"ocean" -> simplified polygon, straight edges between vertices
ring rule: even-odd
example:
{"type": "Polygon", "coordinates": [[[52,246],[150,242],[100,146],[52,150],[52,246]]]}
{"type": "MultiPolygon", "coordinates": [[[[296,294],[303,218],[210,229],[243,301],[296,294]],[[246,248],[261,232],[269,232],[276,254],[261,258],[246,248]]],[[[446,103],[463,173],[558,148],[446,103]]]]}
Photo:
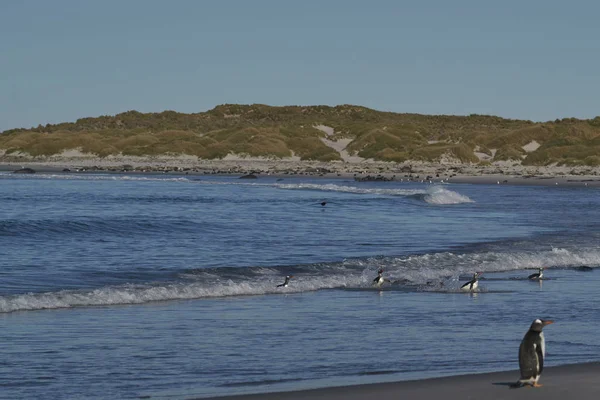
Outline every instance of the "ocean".
{"type": "Polygon", "coordinates": [[[0,399],[184,399],[402,380],[516,369],[519,343],[534,318],[548,318],[556,321],[546,328],[547,366],[600,360],[600,272],[600,191],[586,187],[483,185],[400,182],[360,182],[339,178],[259,176],[257,180],[241,180],[238,176],[45,173],[29,175],[0,174],[0,399]],[[483,272],[478,292],[465,294],[458,289],[476,271],[483,272]],[[378,289],[371,285],[380,268],[391,282],[378,289]],[[544,281],[532,282],[526,277],[540,267],[546,267],[544,281]],[[293,274],[289,287],[275,287],[293,274]]]}

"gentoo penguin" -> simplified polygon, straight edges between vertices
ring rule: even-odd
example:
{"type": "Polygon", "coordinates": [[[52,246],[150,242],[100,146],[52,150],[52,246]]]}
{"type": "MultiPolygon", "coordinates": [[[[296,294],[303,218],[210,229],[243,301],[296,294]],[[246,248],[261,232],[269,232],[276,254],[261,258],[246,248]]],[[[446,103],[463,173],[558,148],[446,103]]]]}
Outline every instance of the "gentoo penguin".
{"type": "Polygon", "coordinates": [[[539,267],[541,268],[538,268],[538,272],[530,275],[528,277],[529,280],[538,280],[543,279],[543,272],[544,268],[543,267],[539,267]]]}
{"type": "Polygon", "coordinates": [[[286,276],[285,281],[284,283],[277,285],[277,287],[288,287],[289,282],[292,277],[293,279],[293,275],[289,275],[291,276],[286,276]]]}
{"type": "Polygon", "coordinates": [[[531,325],[528,331],[525,335],[519,347],[519,364],[521,377],[517,383],[517,386],[530,385],[534,387],[539,387],[543,385],[537,383],[544,368],[545,348],[545,342],[544,335],[542,331],[543,327],[554,322],[551,320],[547,320],[535,319],[531,325]]]}
{"type": "Polygon", "coordinates": [[[390,282],[390,280],[388,279],[383,278],[382,274],[383,274],[384,271],[381,267],[378,271],[378,273],[377,277],[373,279],[373,285],[377,287],[381,287],[385,282],[390,282]]]}
{"type": "Polygon", "coordinates": [[[483,272],[475,272],[473,276],[472,280],[469,281],[461,286],[461,290],[466,291],[474,291],[477,289],[478,285],[478,281],[479,277],[482,273],[483,272]]]}

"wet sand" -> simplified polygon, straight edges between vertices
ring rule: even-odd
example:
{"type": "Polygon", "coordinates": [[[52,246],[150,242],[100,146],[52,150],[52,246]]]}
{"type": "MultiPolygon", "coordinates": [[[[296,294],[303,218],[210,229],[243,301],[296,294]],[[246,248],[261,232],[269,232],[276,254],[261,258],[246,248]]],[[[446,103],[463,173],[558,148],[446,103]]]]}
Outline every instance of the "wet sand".
{"type": "Polygon", "coordinates": [[[519,371],[513,371],[468,375],[411,381],[325,388],[300,391],[217,397],[211,399],[228,400],[326,400],[358,400],[437,399],[452,400],[483,399],[494,400],[509,399],[513,400],[526,399],[562,400],[570,398],[579,399],[596,399],[600,394],[600,363],[587,363],[545,368],[540,381],[543,387],[539,388],[522,387],[517,389],[510,386],[519,379],[519,371]]]}

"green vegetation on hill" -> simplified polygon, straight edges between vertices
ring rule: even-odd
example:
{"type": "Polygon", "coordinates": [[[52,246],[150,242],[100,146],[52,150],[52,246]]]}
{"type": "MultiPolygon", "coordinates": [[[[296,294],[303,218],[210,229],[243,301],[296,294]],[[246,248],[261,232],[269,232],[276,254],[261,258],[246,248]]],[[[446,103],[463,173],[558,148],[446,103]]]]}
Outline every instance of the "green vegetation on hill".
{"type": "Polygon", "coordinates": [[[0,133],[0,149],[5,151],[6,155],[26,153],[32,156],[47,156],[73,149],[103,157],[113,154],[143,156],[188,154],[207,159],[220,159],[231,153],[243,155],[282,158],[294,155],[304,160],[336,161],[341,159],[340,154],[320,140],[352,139],[346,149],[351,154],[376,160],[400,162],[410,160],[436,161],[451,158],[466,163],[477,163],[476,150],[494,157],[491,161],[507,160],[530,165],[562,164],[600,166],[600,116],[590,120],[566,119],[540,123],[481,115],[459,116],[404,114],[378,111],[358,106],[296,106],[274,107],[263,105],[235,105],[225,104],[203,113],[186,114],[169,111],[158,113],[144,113],[130,111],[115,115],[80,119],[75,122],[41,126],[30,129],[14,129],[0,133]],[[529,154],[522,148],[533,140],[541,146],[529,154]],[[334,127],[334,134],[330,136],[316,128],[317,124],[334,127]]]}

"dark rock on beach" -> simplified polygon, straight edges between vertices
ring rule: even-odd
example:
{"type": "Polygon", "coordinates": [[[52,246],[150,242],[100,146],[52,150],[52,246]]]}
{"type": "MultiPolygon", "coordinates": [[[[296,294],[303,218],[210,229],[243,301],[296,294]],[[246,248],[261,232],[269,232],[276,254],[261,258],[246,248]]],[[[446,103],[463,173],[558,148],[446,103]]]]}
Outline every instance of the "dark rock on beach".
{"type": "Polygon", "coordinates": [[[375,176],[367,175],[368,176],[360,177],[354,177],[354,180],[360,182],[383,181],[394,181],[395,179],[395,175],[390,178],[380,175],[375,176]]]}
{"type": "Polygon", "coordinates": [[[257,176],[253,174],[246,174],[248,175],[244,175],[239,178],[240,179],[257,179],[257,176]]]}
{"type": "Polygon", "coordinates": [[[22,168],[18,170],[16,170],[12,173],[30,174],[32,174],[36,172],[36,171],[30,168],[22,168]]]}

